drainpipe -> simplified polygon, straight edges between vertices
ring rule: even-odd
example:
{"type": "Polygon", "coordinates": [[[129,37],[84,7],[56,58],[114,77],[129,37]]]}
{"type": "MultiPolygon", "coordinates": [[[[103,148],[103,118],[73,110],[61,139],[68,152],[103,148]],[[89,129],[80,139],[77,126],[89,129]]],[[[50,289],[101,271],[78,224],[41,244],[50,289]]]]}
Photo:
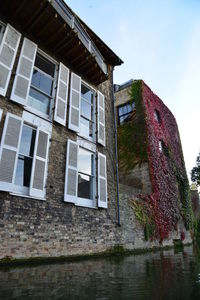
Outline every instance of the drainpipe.
{"type": "Polygon", "coordinates": [[[117,141],[117,129],[116,120],[115,107],[114,103],[115,103],[114,91],[113,76],[113,72],[114,68],[113,67],[112,74],[112,83],[111,81],[112,87],[112,98],[113,104],[114,122],[114,130],[115,148],[115,153],[116,167],[116,171],[117,189],[117,213],[118,217],[117,224],[119,226],[121,226],[120,221],[120,214],[119,197],[119,180],[118,163],[118,158],[117,141]]]}

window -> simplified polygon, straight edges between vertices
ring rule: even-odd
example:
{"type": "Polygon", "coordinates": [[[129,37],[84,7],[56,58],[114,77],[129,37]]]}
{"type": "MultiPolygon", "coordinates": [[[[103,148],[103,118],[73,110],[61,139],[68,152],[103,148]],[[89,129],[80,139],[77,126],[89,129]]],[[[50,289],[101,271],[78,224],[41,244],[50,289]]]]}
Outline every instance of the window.
{"type": "Polygon", "coordinates": [[[35,144],[36,133],[36,129],[26,124],[24,124],[22,129],[22,133],[19,151],[17,163],[17,166],[15,180],[15,185],[21,187],[21,191],[26,191],[27,188],[30,187],[31,170],[32,170],[33,159],[35,144]],[[23,190],[22,187],[26,187],[23,190]]]}
{"type": "Polygon", "coordinates": [[[87,86],[85,84],[81,83],[81,109],[80,116],[81,114],[80,123],[80,134],[89,139],[89,140],[93,140],[94,138],[94,121],[95,101],[95,96],[94,91],[87,86]]]}
{"type": "Polygon", "coordinates": [[[78,197],[81,198],[87,199],[94,200],[94,154],[91,152],[83,148],[79,147],[78,160],[78,197]]]}
{"type": "Polygon", "coordinates": [[[68,128],[76,132],[81,136],[93,142],[97,141],[96,140],[96,133],[98,143],[105,146],[106,142],[105,117],[105,97],[100,91],[96,91],[84,83],[81,79],[81,77],[72,72],[71,75],[70,91],[69,108],[69,117],[68,128]]]}
{"type": "Polygon", "coordinates": [[[55,65],[55,64],[38,53],[37,52],[34,66],[29,93],[27,105],[30,106],[44,114],[49,116],[51,112],[52,106],[52,102],[54,94],[53,92],[54,90],[55,65]]]}
{"type": "Polygon", "coordinates": [[[0,190],[9,192],[24,196],[29,196],[34,198],[45,199],[45,184],[47,173],[47,167],[49,143],[49,137],[51,134],[52,127],[50,123],[32,115],[24,110],[22,118],[7,112],[3,130],[0,152],[0,190]]]}
{"type": "Polygon", "coordinates": [[[169,152],[168,148],[162,140],[159,140],[159,149],[160,153],[162,153],[166,156],[168,157],[169,156],[169,152]]]}
{"type": "Polygon", "coordinates": [[[126,104],[119,107],[118,108],[118,123],[119,125],[129,121],[130,119],[131,112],[132,112],[135,106],[135,104],[133,103],[126,103],[126,104]]]}
{"type": "Polygon", "coordinates": [[[154,112],[154,116],[155,120],[159,123],[161,123],[161,119],[160,114],[158,110],[155,110],[154,112]]]}
{"type": "Polygon", "coordinates": [[[159,141],[159,149],[160,153],[163,153],[164,147],[163,146],[163,142],[161,141],[159,141]]]}
{"type": "Polygon", "coordinates": [[[91,208],[96,208],[98,201],[98,206],[103,208],[107,208],[107,181],[106,160],[106,156],[100,153],[96,153],[96,147],[94,144],[85,141],[80,138],[79,137],[77,142],[70,140],[67,141],[66,166],[65,188],[64,195],[64,201],[67,202],[73,203],[76,205],[83,206],[91,208]],[[98,159],[98,163],[96,163],[96,159],[98,159]],[[98,186],[98,192],[96,191],[98,186]]]}

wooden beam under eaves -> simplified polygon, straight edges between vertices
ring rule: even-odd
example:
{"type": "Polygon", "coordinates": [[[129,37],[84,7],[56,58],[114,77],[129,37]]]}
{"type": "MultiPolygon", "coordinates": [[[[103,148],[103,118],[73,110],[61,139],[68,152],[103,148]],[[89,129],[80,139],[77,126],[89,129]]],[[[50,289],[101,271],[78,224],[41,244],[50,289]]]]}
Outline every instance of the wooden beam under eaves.
{"type": "Polygon", "coordinates": [[[57,14],[56,14],[49,20],[51,21],[47,22],[46,23],[41,29],[37,35],[37,37],[41,37],[42,34],[46,32],[46,31],[54,22],[57,17],[57,14]]]}
{"type": "MultiPolygon", "coordinates": [[[[77,52],[81,45],[81,43],[79,40],[78,43],[75,41],[74,42],[71,46],[70,49],[65,51],[63,55],[65,56],[63,57],[71,56],[69,55],[76,52],[77,49],[77,52]]],[[[81,51],[79,51],[79,52],[83,52],[81,51]]]]}
{"type": "Polygon", "coordinates": [[[27,1],[25,0],[21,0],[20,4],[18,6],[14,11],[14,12],[11,17],[11,20],[15,20],[15,18],[20,12],[23,8],[26,3],[27,5],[27,1]]]}
{"type": "Polygon", "coordinates": [[[77,55],[76,56],[74,59],[71,59],[71,63],[73,64],[80,60],[86,55],[87,51],[86,49],[83,49],[83,51],[79,51],[81,52],[77,55]]]}
{"type": "Polygon", "coordinates": [[[64,48],[68,48],[74,41],[77,37],[73,35],[72,37],[71,33],[70,31],[69,37],[68,35],[65,39],[61,39],[61,42],[58,44],[57,45],[54,49],[55,52],[60,53],[64,48]],[[70,37],[71,35],[71,39],[70,37]]]}
{"type": "Polygon", "coordinates": [[[42,1],[39,7],[32,16],[30,20],[29,20],[26,25],[25,23],[25,28],[28,30],[32,29],[34,26],[38,24],[38,23],[43,17],[46,12],[46,9],[48,9],[50,5],[48,1],[47,3],[45,0],[43,1],[42,1]]]}
{"type": "Polygon", "coordinates": [[[55,42],[61,33],[62,33],[62,35],[65,39],[68,35],[69,37],[69,33],[66,30],[66,24],[64,24],[66,23],[62,24],[58,30],[55,30],[54,34],[52,34],[50,38],[49,37],[46,43],[47,46],[51,45],[51,43],[55,44],[55,42]],[[62,32],[63,30],[63,33],[62,32]],[[66,37],[65,36],[66,34],[66,37]]]}
{"type": "Polygon", "coordinates": [[[94,65],[95,64],[94,57],[91,55],[89,55],[89,59],[83,62],[81,67],[79,64],[80,71],[85,73],[85,71],[92,63],[94,65]]]}

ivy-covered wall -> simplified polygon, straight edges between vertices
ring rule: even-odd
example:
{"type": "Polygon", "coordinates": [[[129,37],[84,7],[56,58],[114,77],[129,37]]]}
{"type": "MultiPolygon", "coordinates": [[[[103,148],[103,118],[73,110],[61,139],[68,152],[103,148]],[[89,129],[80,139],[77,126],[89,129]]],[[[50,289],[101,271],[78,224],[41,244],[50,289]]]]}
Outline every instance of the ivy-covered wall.
{"type": "Polygon", "coordinates": [[[128,122],[118,127],[118,147],[119,167],[120,173],[127,174],[137,166],[143,163],[148,163],[150,176],[152,187],[152,192],[148,194],[142,193],[138,195],[136,200],[134,199],[130,201],[130,206],[133,208],[135,215],[139,222],[143,224],[146,238],[162,240],[169,237],[169,233],[177,229],[179,221],[184,222],[185,228],[182,228],[181,239],[184,239],[184,230],[191,228],[193,219],[191,205],[189,185],[186,173],[180,138],[176,121],[173,115],[158,96],[154,94],[146,84],[141,80],[133,81],[127,100],[135,103],[135,107],[128,122]]]}

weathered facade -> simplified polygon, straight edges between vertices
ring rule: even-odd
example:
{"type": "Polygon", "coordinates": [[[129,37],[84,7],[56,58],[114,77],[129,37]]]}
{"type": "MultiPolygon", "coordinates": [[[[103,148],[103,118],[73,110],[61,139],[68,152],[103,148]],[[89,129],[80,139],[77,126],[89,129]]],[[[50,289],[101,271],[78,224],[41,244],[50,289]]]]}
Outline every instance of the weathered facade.
{"type": "Polygon", "coordinates": [[[13,1],[0,1],[0,135],[1,139],[0,158],[0,258],[8,257],[13,258],[43,257],[94,253],[104,251],[118,243],[116,231],[118,219],[116,183],[116,165],[113,115],[114,117],[113,92],[113,67],[122,63],[119,57],[115,54],[78,18],[62,0],[44,1],[38,0],[29,2],[17,0],[13,1]]]}
{"type": "Polygon", "coordinates": [[[116,117],[118,125],[118,145],[120,206],[122,213],[122,228],[126,227],[125,236],[134,227],[133,234],[129,233],[129,237],[136,246],[145,247],[150,245],[156,241],[159,241],[163,243],[172,244],[174,240],[180,239],[185,243],[191,241],[189,229],[192,229],[193,224],[190,193],[178,129],[175,118],[159,97],[153,93],[147,85],[141,80],[131,80],[120,86],[115,84],[115,95],[116,117]],[[124,214],[128,216],[126,224],[124,224],[124,214]]]}

